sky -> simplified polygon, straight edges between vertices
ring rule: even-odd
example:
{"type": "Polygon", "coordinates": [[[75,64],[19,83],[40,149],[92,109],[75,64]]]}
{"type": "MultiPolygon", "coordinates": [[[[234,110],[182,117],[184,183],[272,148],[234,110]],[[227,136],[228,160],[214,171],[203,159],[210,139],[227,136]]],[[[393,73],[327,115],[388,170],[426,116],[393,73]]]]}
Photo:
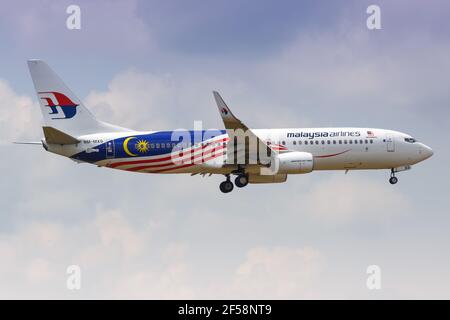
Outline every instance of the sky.
{"type": "Polygon", "coordinates": [[[450,299],[449,169],[450,154],[445,129],[450,127],[450,3],[446,1],[232,1],[136,1],[17,1],[0,5],[0,171],[0,298],[127,299],[219,299],[234,298],[305,299],[450,299]],[[218,189],[223,176],[153,175],[124,172],[77,163],[50,153],[37,146],[12,145],[12,141],[41,139],[41,114],[25,60],[32,58],[44,59],[100,120],[139,130],[192,128],[194,121],[201,120],[206,128],[223,128],[211,92],[218,89],[234,113],[251,128],[354,126],[391,129],[407,133],[434,149],[433,157],[398,175],[399,183],[393,186],[388,183],[389,171],[314,172],[306,175],[290,176],[285,184],[251,185],[224,195],[218,189]],[[66,29],[67,7],[73,3],[81,8],[81,30],[66,29]],[[373,3],[381,7],[381,30],[368,30],[366,8],[373,3]],[[367,268],[374,264],[381,268],[381,290],[367,289],[367,268]],[[67,268],[75,264],[81,269],[81,289],[67,289],[67,268]]]}

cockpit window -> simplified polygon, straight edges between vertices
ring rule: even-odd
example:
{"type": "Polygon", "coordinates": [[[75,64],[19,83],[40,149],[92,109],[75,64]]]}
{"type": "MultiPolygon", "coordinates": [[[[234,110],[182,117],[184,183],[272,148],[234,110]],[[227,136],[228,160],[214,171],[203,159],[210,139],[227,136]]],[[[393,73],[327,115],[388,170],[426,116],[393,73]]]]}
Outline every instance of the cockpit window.
{"type": "Polygon", "coordinates": [[[412,138],[405,138],[404,140],[407,142],[411,143],[415,143],[416,141],[416,139],[412,138]]]}

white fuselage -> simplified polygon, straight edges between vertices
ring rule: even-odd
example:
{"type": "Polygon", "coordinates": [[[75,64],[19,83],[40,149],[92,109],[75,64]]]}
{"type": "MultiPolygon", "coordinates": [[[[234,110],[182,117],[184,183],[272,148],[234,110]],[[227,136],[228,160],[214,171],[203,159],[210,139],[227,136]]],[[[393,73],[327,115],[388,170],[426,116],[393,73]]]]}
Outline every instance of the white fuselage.
{"type": "MultiPolygon", "coordinates": [[[[391,130],[364,128],[300,128],[296,129],[256,129],[252,130],[260,139],[266,142],[275,150],[303,151],[313,155],[313,170],[389,169],[410,166],[428,158],[433,154],[432,149],[415,140],[409,135],[391,130]]],[[[203,161],[198,161],[190,165],[184,165],[173,161],[170,156],[180,153],[173,148],[176,143],[170,140],[170,135],[163,136],[156,132],[132,132],[96,134],[79,137],[80,143],[75,145],[56,145],[46,144],[48,151],[70,157],[76,161],[87,162],[116,169],[147,173],[213,173],[228,174],[231,169],[227,165],[226,147],[228,135],[224,132],[210,139],[202,139],[194,144],[188,142],[183,149],[191,152],[197,159],[203,156],[203,161]],[[127,137],[132,137],[137,141],[140,137],[149,142],[150,150],[148,154],[131,154],[127,145],[127,137]],[[220,149],[208,154],[210,147],[202,147],[208,143],[220,149]],[[106,146],[105,152],[100,146],[106,146]],[[167,138],[152,138],[161,136],[167,138]],[[124,153],[124,149],[129,152],[124,153]]]]}
{"type": "Polygon", "coordinates": [[[432,155],[432,150],[425,145],[419,142],[410,143],[404,140],[413,138],[409,135],[396,131],[380,129],[360,128],[311,128],[309,129],[288,129],[254,130],[256,134],[269,139],[285,147],[290,150],[309,152],[314,156],[314,170],[335,170],[358,169],[387,169],[416,164],[432,155]],[[354,132],[355,136],[346,136],[310,137],[314,134],[317,135],[324,132],[332,132],[336,133],[343,132],[354,132]],[[305,137],[298,137],[288,134],[296,132],[308,133],[312,135],[305,137]],[[367,132],[373,133],[369,136],[367,132]]]}

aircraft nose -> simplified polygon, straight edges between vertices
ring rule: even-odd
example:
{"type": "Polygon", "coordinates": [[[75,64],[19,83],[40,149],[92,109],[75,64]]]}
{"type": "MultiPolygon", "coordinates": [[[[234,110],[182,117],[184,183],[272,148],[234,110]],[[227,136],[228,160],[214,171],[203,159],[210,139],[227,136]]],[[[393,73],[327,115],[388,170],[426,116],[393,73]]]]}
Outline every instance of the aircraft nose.
{"type": "Polygon", "coordinates": [[[433,154],[433,150],[429,147],[425,145],[422,145],[419,150],[419,152],[423,160],[430,158],[433,154]]]}

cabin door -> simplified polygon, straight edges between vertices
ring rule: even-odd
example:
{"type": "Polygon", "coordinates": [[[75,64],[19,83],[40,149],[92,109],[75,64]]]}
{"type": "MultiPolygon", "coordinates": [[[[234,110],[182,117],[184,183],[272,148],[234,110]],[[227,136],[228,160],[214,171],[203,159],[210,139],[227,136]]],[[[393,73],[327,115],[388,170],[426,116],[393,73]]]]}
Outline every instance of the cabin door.
{"type": "Polygon", "coordinates": [[[387,151],[390,152],[394,152],[395,150],[395,145],[394,140],[392,136],[388,136],[386,139],[387,147],[387,151]]]}

